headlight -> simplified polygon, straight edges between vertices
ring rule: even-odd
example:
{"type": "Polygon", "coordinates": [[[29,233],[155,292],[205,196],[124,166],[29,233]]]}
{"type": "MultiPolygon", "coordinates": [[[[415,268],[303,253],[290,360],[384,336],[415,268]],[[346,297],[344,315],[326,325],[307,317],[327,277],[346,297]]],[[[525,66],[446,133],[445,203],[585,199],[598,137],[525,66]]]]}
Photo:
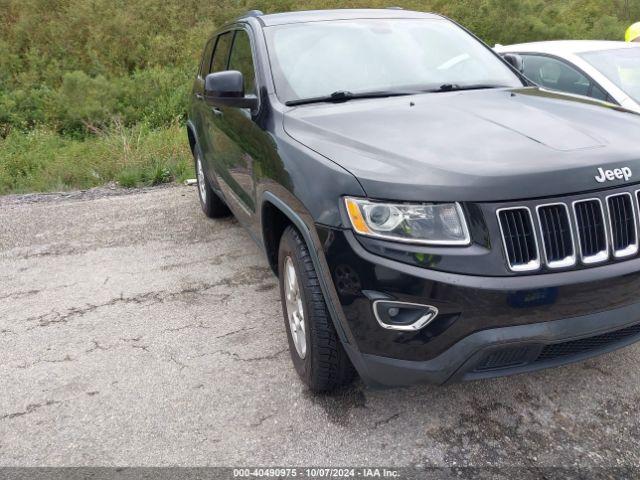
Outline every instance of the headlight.
{"type": "Polygon", "coordinates": [[[395,204],[369,201],[362,199],[347,197],[345,203],[350,220],[355,232],[362,235],[409,243],[439,245],[468,245],[471,241],[462,209],[458,203],[434,204],[395,204]]]}

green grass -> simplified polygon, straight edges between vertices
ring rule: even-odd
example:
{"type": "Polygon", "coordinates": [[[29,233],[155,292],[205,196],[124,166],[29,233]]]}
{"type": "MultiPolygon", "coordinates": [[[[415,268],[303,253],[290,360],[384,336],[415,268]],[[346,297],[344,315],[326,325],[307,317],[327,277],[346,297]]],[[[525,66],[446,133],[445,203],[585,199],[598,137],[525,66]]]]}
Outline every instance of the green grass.
{"type": "Polygon", "coordinates": [[[193,165],[184,127],[176,123],[164,128],[153,129],[143,125],[127,128],[116,126],[87,137],[78,139],[60,135],[49,130],[37,129],[27,133],[15,131],[4,139],[0,139],[0,194],[33,192],[60,191],[91,188],[116,180],[122,187],[149,186],[187,179],[194,176],[193,165]]]}

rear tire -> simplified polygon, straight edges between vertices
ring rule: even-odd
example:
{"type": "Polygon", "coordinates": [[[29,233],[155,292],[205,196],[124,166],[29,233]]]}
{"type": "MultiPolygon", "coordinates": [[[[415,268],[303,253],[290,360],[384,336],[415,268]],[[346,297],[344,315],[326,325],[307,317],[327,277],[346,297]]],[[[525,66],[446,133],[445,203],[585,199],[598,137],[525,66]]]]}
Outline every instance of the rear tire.
{"type": "Polygon", "coordinates": [[[202,209],[206,216],[210,218],[219,218],[231,215],[230,211],[224,202],[212,189],[204,169],[201,155],[197,146],[194,149],[194,159],[198,185],[198,195],[202,209]]]}
{"type": "Polygon", "coordinates": [[[298,374],[304,383],[314,392],[328,392],[351,383],[356,373],[340,341],[327,308],[316,272],[306,244],[297,230],[289,225],[282,236],[279,250],[278,267],[281,299],[291,358],[298,374]]]}

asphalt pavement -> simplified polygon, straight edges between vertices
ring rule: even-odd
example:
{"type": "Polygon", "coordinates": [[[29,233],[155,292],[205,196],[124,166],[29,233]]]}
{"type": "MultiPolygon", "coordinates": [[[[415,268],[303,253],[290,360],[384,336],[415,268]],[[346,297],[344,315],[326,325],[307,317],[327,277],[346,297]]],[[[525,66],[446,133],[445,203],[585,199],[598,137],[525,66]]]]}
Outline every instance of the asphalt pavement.
{"type": "Polygon", "coordinates": [[[590,361],[534,374],[443,387],[425,386],[383,391],[369,390],[360,383],[330,396],[312,396],[298,380],[290,362],[276,281],[259,249],[234,219],[207,220],[200,211],[194,187],[176,186],[129,191],[108,188],[69,194],[0,197],[0,466],[245,466],[249,465],[308,466],[553,466],[639,466],[640,347],[634,346],[590,361]]]}

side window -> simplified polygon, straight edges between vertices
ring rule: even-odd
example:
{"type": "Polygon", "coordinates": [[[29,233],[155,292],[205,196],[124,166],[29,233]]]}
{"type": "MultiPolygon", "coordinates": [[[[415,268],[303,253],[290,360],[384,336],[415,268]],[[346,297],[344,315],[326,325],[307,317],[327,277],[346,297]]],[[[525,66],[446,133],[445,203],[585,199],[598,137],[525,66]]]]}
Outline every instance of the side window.
{"type": "Polygon", "coordinates": [[[524,74],[532,81],[546,88],[585,96],[589,95],[591,87],[591,81],[584,75],[564,62],[550,57],[534,55],[523,55],[524,63],[524,74]]]}
{"type": "Polygon", "coordinates": [[[248,33],[243,30],[238,30],[235,35],[229,63],[229,69],[239,71],[243,74],[245,86],[245,93],[249,95],[256,95],[257,91],[255,83],[255,73],[252,53],[250,39],[248,33]]]}
{"type": "Polygon", "coordinates": [[[213,73],[226,70],[227,68],[229,53],[233,36],[232,32],[227,32],[218,36],[214,55],[209,73],[213,73]]]}
{"type": "Polygon", "coordinates": [[[206,43],[203,54],[200,67],[199,74],[200,77],[205,77],[209,73],[209,69],[212,56],[213,52],[213,49],[215,38],[212,38],[206,43]]]}

